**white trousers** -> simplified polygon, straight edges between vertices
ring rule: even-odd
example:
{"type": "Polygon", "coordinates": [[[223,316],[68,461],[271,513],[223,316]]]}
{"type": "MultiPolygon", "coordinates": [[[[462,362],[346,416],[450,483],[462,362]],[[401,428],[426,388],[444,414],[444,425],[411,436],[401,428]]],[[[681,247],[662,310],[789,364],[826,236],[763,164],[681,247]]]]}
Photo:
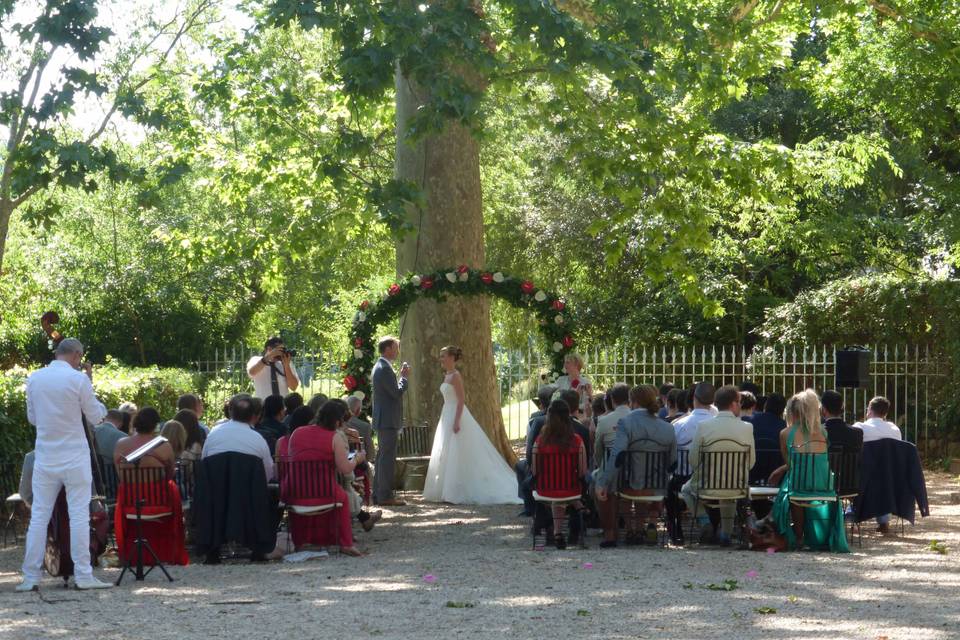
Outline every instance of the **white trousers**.
{"type": "Polygon", "coordinates": [[[46,545],[47,531],[55,503],[61,487],[65,487],[69,513],[71,557],[74,563],[75,580],[89,580],[92,576],[89,547],[90,541],[90,513],[92,470],[88,460],[72,466],[48,468],[38,464],[33,469],[32,483],[33,497],[30,523],[26,538],[25,558],[22,568],[26,580],[39,581],[42,576],[42,566],[46,545]]]}

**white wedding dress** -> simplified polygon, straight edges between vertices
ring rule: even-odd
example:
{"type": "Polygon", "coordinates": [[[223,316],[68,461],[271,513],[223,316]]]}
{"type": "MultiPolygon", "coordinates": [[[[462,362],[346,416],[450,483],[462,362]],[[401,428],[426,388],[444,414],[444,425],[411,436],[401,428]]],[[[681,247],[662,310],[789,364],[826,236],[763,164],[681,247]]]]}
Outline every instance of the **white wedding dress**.
{"type": "Polygon", "coordinates": [[[428,501],[458,504],[521,504],[515,473],[496,449],[468,409],[464,406],[458,434],[453,432],[457,406],[456,393],[452,384],[445,382],[439,387],[445,401],[434,439],[423,493],[423,497],[428,501]]]}

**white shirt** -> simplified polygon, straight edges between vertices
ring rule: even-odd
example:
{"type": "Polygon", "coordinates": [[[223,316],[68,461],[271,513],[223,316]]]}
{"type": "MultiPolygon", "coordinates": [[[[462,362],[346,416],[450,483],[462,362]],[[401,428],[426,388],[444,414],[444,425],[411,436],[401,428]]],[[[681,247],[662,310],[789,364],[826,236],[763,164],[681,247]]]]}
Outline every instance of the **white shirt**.
{"type": "Polygon", "coordinates": [[[887,438],[892,439],[902,440],[902,435],[900,429],[894,423],[875,417],[856,423],[852,427],[863,430],[863,443],[887,438]]]}
{"type": "Polygon", "coordinates": [[[31,374],[26,383],[27,419],[37,429],[35,465],[39,467],[56,468],[90,463],[90,451],[81,416],[85,416],[90,425],[98,424],[106,417],[107,409],[96,399],[90,378],[64,361],[55,360],[50,365],[31,374]]]}
{"type": "MultiPolygon", "coordinates": [[[[254,356],[247,362],[247,372],[253,383],[254,387],[254,395],[259,398],[264,399],[273,394],[272,389],[270,367],[275,366],[278,371],[277,378],[279,395],[286,396],[289,392],[289,386],[285,375],[285,371],[281,359],[272,364],[268,364],[255,374],[251,373],[251,369],[262,360],[262,356],[254,356]]],[[[295,369],[291,363],[291,370],[294,377],[299,381],[295,369]]]]}
{"type": "Polygon", "coordinates": [[[591,403],[591,398],[587,392],[587,387],[592,385],[591,380],[585,375],[581,375],[577,377],[579,381],[577,388],[573,389],[572,383],[573,379],[568,375],[562,375],[557,378],[554,384],[558,391],[572,389],[577,391],[580,396],[580,407],[582,412],[586,413],[586,407],[591,403]]]}
{"type": "Polygon", "coordinates": [[[234,452],[257,456],[262,459],[267,482],[274,478],[274,464],[266,440],[248,424],[230,420],[221,424],[211,431],[204,443],[201,458],[205,458],[222,453],[234,452]]]}
{"type": "MultiPolygon", "coordinates": [[[[674,428],[678,445],[678,451],[683,450],[689,450],[692,442],[696,436],[700,423],[714,418],[714,414],[710,409],[696,408],[689,414],[679,419],[673,423],[674,428]]],[[[689,475],[691,472],[688,459],[688,464],[683,468],[678,468],[679,475],[689,475]]]]}

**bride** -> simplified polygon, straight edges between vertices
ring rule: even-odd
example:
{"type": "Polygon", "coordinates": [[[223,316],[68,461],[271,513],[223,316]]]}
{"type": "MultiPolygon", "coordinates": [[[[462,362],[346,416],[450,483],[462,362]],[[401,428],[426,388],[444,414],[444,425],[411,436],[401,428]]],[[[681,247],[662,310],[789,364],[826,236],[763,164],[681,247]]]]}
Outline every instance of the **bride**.
{"type": "Polygon", "coordinates": [[[519,504],[517,480],[514,472],[490,441],[484,431],[465,406],[463,380],[456,366],[462,355],[462,350],[452,345],[441,350],[439,360],[446,374],[440,389],[444,403],[434,439],[423,495],[429,501],[462,504],[519,504]]]}

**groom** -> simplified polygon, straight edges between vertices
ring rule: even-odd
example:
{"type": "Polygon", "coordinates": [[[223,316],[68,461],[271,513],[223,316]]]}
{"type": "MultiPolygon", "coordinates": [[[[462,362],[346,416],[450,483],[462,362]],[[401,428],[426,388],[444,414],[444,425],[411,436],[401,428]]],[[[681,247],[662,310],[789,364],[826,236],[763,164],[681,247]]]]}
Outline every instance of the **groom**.
{"type": "Polygon", "coordinates": [[[374,367],[372,374],[372,394],[373,427],[378,435],[378,445],[376,459],[376,473],[374,477],[374,502],[382,506],[405,506],[406,503],[393,497],[394,470],[396,462],[397,439],[402,427],[402,395],[407,389],[409,369],[406,365],[401,368],[399,382],[392,365],[399,355],[400,343],[398,339],[388,336],[380,339],[378,346],[380,357],[374,367]]]}

